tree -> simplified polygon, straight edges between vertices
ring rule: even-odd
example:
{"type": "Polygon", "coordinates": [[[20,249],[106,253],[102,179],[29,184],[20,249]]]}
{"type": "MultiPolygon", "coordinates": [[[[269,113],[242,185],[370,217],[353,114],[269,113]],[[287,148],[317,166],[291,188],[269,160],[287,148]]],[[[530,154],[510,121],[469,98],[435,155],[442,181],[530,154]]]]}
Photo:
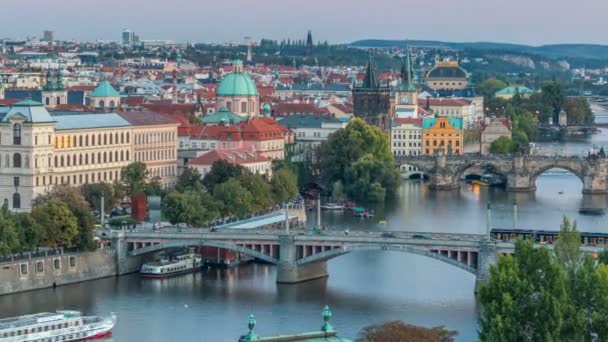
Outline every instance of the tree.
{"type": "Polygon", "coordinates": [[[162,202],[163,213],[168,220],[173,224],[182,223],[186,223],[195,226],[205,225],[210,221],[219,218],[218,205],[208,193],[195,189],[189,189],[182,193],[174,191],[165,196],[162,202]]]}
{"type": "Polygon", "coordinates": [[[148,175],[148,172],[145,164],[141,162],[134,162],[122,168],[121,175],[121,179],[123,187],[124,185],[126,196],[132,196],[138,192],[142,192],[146,190],[146,179],[148,175]]]}
{"type": "Polygon", "coordinates": [[[442,327],[426,328],[407,324],[401,321],[392,321],[379,324],[371,325],[364,328],[358,333],[356,342],[416,342],[420,341],[431,342],[451,342],[458,333],[454,331],[449,331],[442,327]]]}
{"type": "Polygon", "coordinates": [[[244,173],[237,178],[240,184],[252,194],[254,193],[252,207],[253,211],[261,211],[272,207],[275,203],[275,197],[273,193],[272,188],[264,176],[250,173],[244,173]]]}
{"type": "Polygon", "coordinates": [[[89,184],[85,184],[82,188],[82,192],[86,200],[89,204],[91,208],[100,211],[101,209],[101,198],[103,193],[104,199],[104,209],[105,213],[110,213],[113,207],[118,203],[120,199],[115,194],[114,189],[111,184],[107,183],[93,183],[89,184]]]}
{"type": "Polygon", "coordinates": [[[30,213],[19,213],[14,215],[14,220],[16,229],[19,236],[20,244],[20,249],[24,251],[32,250],[43,245],[44,241],[46,241],[46,230],[39,223],[34,220],[30,213]]]}
{"type": "Polygon", "coordinates": [[[507,84],[502,81],[495,78],[491,78],[484,81],[479,85],[479,89],[480,93],[484,96],[484,100],[493,98],[495,95],[495,93],[507,87],[507,84]]]}
{"type": "Polygon", "coordinates": [[[562,85],[560,83],[553,81],[544,83],[541,93],[543,102],[546,106],[551,108],[551,112],[553,117],[557,117],[557,116],[561,110],[565,100],[565,97],[562,85]]]}
{"type": "Polygon", "coordinates": [[[554,251],[557,258],[561,265],[571,274],[576,273],[582,257],[580,248],[581,244],[581,236],[575,221],[572,225],[566,216],[564,216],[560,229],[559,239],[555,243],[554,251]]]}
{"type": "Polygon", "coordinates": [[[182,192],[188,189],[197,189],[202,190],[203,186],[202,181],[202,177],[199,171],[195,168],[188,167],[183,170],[182,174],[178,177],[177,182],[175,188],[178,191],[182,192]]]}
{"type": "Polygon", "coordinates": [[[18,251],[20,247],[20,241],[19,236],[16,229],[14,220],[7,206],[3,204],[3,206],[0,210],[0,256],[7,256],[18,251]]]}
{"type": "Polygon", "coordinates": [[[591,124],[594,119],[593,113],[588,102],[586,98],[580,97],[576,97],[574,98],[566,98],[564,105],[564,109],[566,112],[568,125],[580,125],[591,124]]]}
{"type": "MultiPolygon", "coordinates": [[[[382,200],[386,198],[379,198],[384,193],[385,197],[393,193],[400,179],[396,171],[387,136],[380,128],[369,125],[359,118],[350,121],[346,128],[338,130],[329,136],[328,140],[321,145],[319,169],[322,184],[329,190],[334,182],[340,181],[347,186],[347,194],[351,198],[355,191],[349,191],[348,187],[357,182],[365,185],[368,193],[373,190],[375,200],[382,200]],[[371,167],[380,172],[379,176],[370,176],[366,168],[371,167]],[[364,177],[359,180],[359,176],[364,177]]],[[[356,197],[363,198],[359,193],[356,197]]]]}
{"type": "Polygon", "coordinates": [[[229,178],[225,183],[218,184],[214,187],[213,194],[214,198],[221,204],[220,211],[223,217],[242,217],[250,213],[253,207],[253,195],[245,188],[244,188],[236,178],[229,178]]]}
{"type": "Polygon", "coordinates": [[[272,189],[272,193],[274,197],[274,202],[279,204],[296,197],[298,193],[297,182],[296,176],[292,170],[288,168],[284,167],[279,170],[273,174],[270,184],[272,189]]]}
{"type": "Polygon", "coordinates": [[[506,136],[502,136],[497,139],[491,143],[490,148],[490,152],[493,154],[511,154],[517,150],[517,144],[510,138],[506,136]]]}
{"type": "Polygon", "coordinates": [[[344,177],[345,190],[349,198],[363,202],[382,202],[388,196],[394,196],[398,183],[398,170],[390,163],[376,159],[373,155],[368,154],[363,156],[349,166],[346,170],[344,177]]]}
{"type": "Polygon", "coordinates": [[[46,244],[52,246],[56,246],[72,247],[78,234],[78,222],[76,217],[72,213],[66,203],[56,200],[50,200],[43,205],[38,206],[33,209],[31,214],[34,220],[46,229],[47,233],[46,240],[46,244]]]}
{"type": "Polygon", "coordinates": [[[481,341],[559,341],[563,322],[565,307],[562,303],[568,302],[566,274],[547,248],[534,248],[531,241],[519,240],[516,244],[514,255],[500,256],[498,264],[490,267],[490,277],[487,283],[482,285],[479,290],[479,301],[483,307],[480,317],[480,333],[479,337],[481,341]]]}
{"type": "Polygon", "coordinates": [[[228,179],[239,176],[248,171],[240,165],[230,163],[224,160],[218,160],[212,164],[211,169],[205,176],[203,179],[203,185],[208,189],[212,189],[218,184],[225,183],[228,179]]]}

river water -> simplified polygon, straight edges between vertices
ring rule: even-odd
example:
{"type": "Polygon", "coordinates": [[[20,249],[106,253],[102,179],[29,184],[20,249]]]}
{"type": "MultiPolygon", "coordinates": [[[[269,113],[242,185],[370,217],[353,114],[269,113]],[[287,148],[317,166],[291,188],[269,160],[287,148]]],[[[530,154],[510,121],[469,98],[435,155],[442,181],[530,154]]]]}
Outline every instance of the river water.
{"type": "MultiPolygon", "coordinates": [[[[274,266],[251,264],[225,270],[214,269],[164,280],[144,280],[135,275],[104,279],[62,287],[0,297],[0,316],[10,316],[55,309],[78,309],[90,314],[118,313],[119,320],[110,341],[236,341],[239,335],[247,331],[246,323],[249,313],[255,314],[258,322],[256,330],[261,335],[317,330],[322,324],[321,311],[324,305],[330,305],[333,313],[332,323],[341,336],[355,338],[361,327],[389,320],[401,320],[414,324],[428,326],[443,325],[459,332],[457,341],[476,341],[477,307],[473,291],[475,282],[474,276],[444,263],[415,255],[378,251],[348,254],[328,262],[330,277],[297,285],[276,285],[274,266]]],[[[429,191],[425,183],[407,180],[400,188],[398,201],[376,208],[374,220],[363,221],[346,214],[322,212],[322,223],[334,229],[399,230],[441,232],[484,233],[486,225],[486,206],[489,201],[492,206],[491,223],[492,227],[513,227],[513,201],[518,203],[518,227],[535,229],[558,229],[564,215],[577,222],[581,230],[606,232],[608,225],[608,218],[604,216],[583,216],[577,213],[580,207],[607,207],[606,196],[582,196],[582,182],[572,174],[552,170],[538,178],[536,192],[532,194],[512,194],[499,189],[485,188],[463,184],[461,190],[442,192],[429,191]],[[379,225],[379,220],[387,220],[387,225],[379,225]]],[[[542,144],[548,153],[582,153],[593,144],[608,146],[608,130],[590,137],[565,143],[542,144]]],[[[313,211],[309,216],[310,224],[317,219],[313,211]]]]}

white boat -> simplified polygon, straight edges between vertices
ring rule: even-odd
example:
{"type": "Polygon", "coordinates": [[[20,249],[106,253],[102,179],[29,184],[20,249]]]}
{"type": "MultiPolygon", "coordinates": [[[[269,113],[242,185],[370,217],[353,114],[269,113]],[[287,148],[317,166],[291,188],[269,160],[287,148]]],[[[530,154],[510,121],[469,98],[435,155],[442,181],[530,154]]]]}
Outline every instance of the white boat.
{"type": "Polygon", "coordinates": [[[163,278],[193,272],[199,270],[203,264],[202,257],[198,254],[192,252],[173,255],[175,256],[167,258],[166,257],[157,262],[144,263],[140,270],[141,277],[152,278],[163,278]]]}
{"type": "Polygon", "coordinates": [[[337,210],[343,210],[344,208],[342,205],[334,203],[328,203],[324,205],[321,205],[321,209],[324,210],[328,210],[332,211],[337,210]]]}
{"type": "Polygon", "coordinates": [[[7,342],[44,342],[67,341],[78,341],[102,338],[110,335],[112,330],[116,323],[117,317],[112,313],[109,317],[87,316],[82,316],[81,312],[77,311],[58,311],[55,313],[47,312],[8,318],[0,319],[0,341],[7,342]]]}

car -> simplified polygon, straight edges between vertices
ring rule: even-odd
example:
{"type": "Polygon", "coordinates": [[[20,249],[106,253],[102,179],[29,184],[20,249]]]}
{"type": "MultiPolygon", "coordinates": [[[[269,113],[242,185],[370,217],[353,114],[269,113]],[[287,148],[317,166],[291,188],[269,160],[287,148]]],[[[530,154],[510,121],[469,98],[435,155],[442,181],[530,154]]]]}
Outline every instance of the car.
{"type": "Polygon", "coordinates": [[[431,239],[430,237],[425,235],[419,234],[414,234],[412,237],[412,238],[417,239],[431,239]]]}
{"type": "Polygon", "coordinates": [[[386,238],[396,238],[397,236],[393,233],[386,232],[381,234],[381,237],[386,238]]]}

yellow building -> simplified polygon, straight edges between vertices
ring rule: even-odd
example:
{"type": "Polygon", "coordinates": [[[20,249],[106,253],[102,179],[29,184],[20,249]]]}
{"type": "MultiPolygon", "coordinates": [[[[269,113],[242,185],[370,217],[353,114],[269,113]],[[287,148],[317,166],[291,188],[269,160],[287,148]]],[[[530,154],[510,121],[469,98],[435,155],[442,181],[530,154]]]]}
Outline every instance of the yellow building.
{"type": "Polygon", "coordinates": [[[455,118],[439,117],[437,118],[424,118],[422,124],[422,155],[432,155],[437,153],[462,155],[464,142],[463,138],[462,118],[455,118]]]}

